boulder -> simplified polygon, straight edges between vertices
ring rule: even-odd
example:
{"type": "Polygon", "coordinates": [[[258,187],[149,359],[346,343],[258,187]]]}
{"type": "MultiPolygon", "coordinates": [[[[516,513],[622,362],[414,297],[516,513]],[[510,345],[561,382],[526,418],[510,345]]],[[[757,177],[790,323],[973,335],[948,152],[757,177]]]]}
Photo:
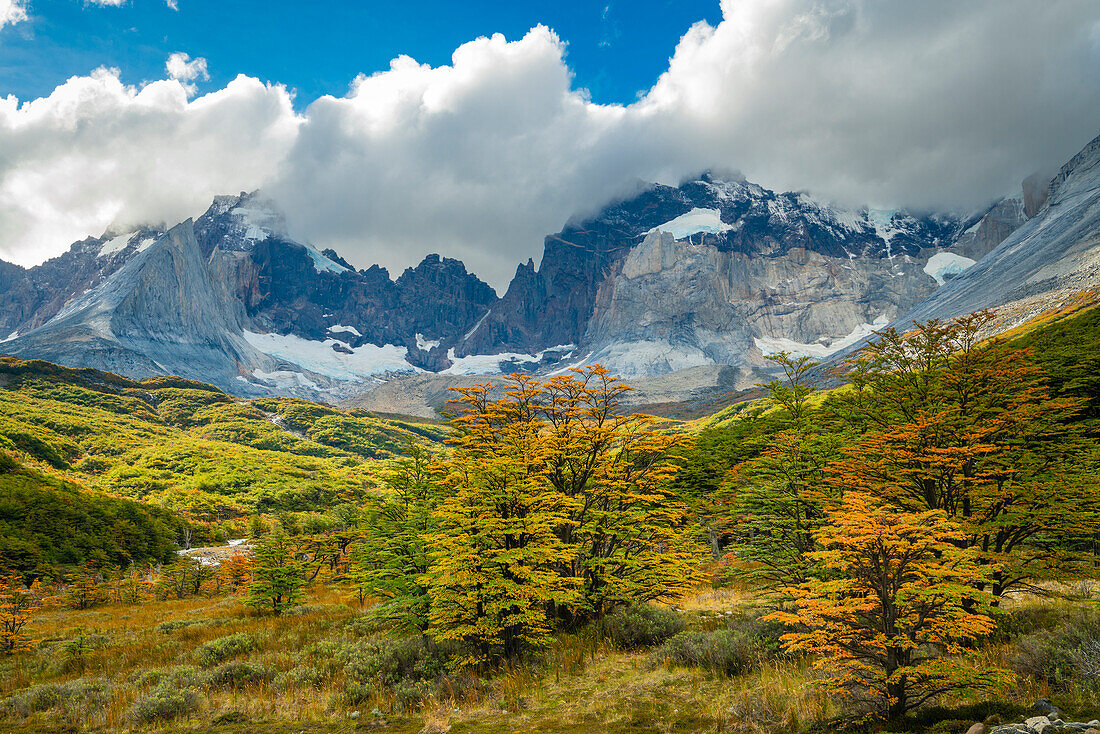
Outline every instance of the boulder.
{"type": "Polygon", "coordinates": [[[1038,716],[1027,719],[1024,723],[1027,728],[1036,734],[1046,734],[1047,730],[1052,729],[1052,724],[1050,720],[1047,716],[1038,716]]]}

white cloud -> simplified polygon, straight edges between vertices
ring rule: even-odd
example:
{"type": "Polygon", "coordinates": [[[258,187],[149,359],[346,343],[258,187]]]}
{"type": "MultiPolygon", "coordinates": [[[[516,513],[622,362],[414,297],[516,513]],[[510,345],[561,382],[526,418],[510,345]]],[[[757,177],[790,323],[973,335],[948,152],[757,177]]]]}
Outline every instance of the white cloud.
{"type": "Polygon", "coordinates": [[[294,138],[299,123],[286,90],[241,75],[219,91],[189,101],[186,87],[177,80],[156,81],[140,89],[122,84],[117,70],[101,69],[86,77],[74,77],[57,88],[50,96],[21,104],[12,95],[0,100],[0,150],[5,151],[0,168],[0,258],[28,265],[62,252],[71,241],[104,231],[110,225],[124,226],[149,222],[175,222],[203,211],[215,194],[251,189],[271,179],[294,138]]]}
{"type": "Polygon", "coordinates": [[[90,4],[102,7],[120,7],[126,4],[129,0],[85,0],[86,4],[90,4]]]}
{"type": "Polygon", "coordinates": [[[499,288],[510,277],[517,262],[541,254],[542,238],[579,210],[590,211],[641,179],[671,182],[705,168],[741,170],[752,180],[777,189],[807,189],[827,198],[880,206],[969,208],[1009,191],[1030,171],[1061,163],[1096,134],[1100,118],[1099,4],[1093,0],[975,0],[963,4],[950,0],[726,0],[720,25],[697,24],[684,34],[666,74],[633,106],[593,104],[573,83],[560,40],[548,28],[533,28],[523,39],[481,38],[457,48],[450,65],[432,68],[401,56],[386,71],[356,79],[346,96],[317,99],[297,118],[284,91],[241,76],[224,90],[188,101],[189,85],[206,70],[185,56],[168,64],[170,79],[139,90],[122,85],[113,71],[70,80],[45,100],[0,103],[0,149],[18,152],[0,161],[0,255],[31,263],[117,218],[171,220],[202,211],[211,195],[262,185],[285,205],[292,233],[321,247],[334,247],[359,267],[378,261],[395,271],[432,251],[458,257],[499,288]]]}
{"type": "Polygon", "coordinates": [[[178,0],[166,0],[166,4],[168,8],[175,11],[179,10],[178,4],[178,0]]]}
{"type": "Polygon", "coordinates": [[[7,25],[14,25],[20,22],[26,21],[28,17],[27,10],[27,0],[0,0],[0,29],[7,25]]]}
{"type": "Polygon", "coordinates": [[[200,57],[191,60],[189,54],[178,52],[170,55],[166,62],[166,70],[169,78],[180,82],[191,96],[197,91],[195,85],[191,83],[197,79],[205,81],[209,80],[206,58],[200,57]]]}

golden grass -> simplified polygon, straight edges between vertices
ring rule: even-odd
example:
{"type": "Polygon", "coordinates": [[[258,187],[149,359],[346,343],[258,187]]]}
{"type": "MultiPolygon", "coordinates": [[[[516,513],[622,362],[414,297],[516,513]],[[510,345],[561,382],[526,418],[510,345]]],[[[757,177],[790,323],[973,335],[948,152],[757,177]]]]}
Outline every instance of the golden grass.
{"type": "MultiPolygon", "coordinates": [[[[34,615],[33,631],[50,648],[0,661],[0,699],[38,684],[62,683],[80,678],[106,678],[114,682],[105,703],[65,712],[48,711],[25,718],[0,711],[0,730],[46,731],[58,726],[87,731],[146,731],[150,725],[134,726],[126,712],[155,686],[141,676],[151,670],[197,665],[193,651],[208,641],[242,631],[256,639],[256,649],[238,659],[282,673],[308,666],[326,667],[328,675],[318,684],[265,681],[227,690],[206,686],[198,710],[177,721],[151,728],[167,732],[335,732],[364,730],[432,734],[472,732],[610,732],[795,732],[826,724],[844,712],[821,688],[819,675],[807,660],[772,660],[748,675],[726,678],[695,669],[652,664],[646,652],[620,653],[593,635],[565,635],[557,638],[539,666],[513,665],[474,687],[442,688],[415,710],[405,712],[391,690],[373,688],[354,707],[342,697],[349,682],[340,665],[325,655],[307,652],[320,642],[335,645],[355,639],[343,627],[358,614],[341,590],[319,586],[310,589],[306,603],[317,608],[308,614],[278,618],[252,615],[238,599],[222,597],[152,602],[135,607],[112,606],[83,611],[45,610],[34,615]],[[66,665],[59,646],[81,635],[101,635],[80,666],[66,665]],[[162,622],[206,620],[207,624],[166,632],[156,629],[162,622]],[[212,724],[231,714],[242,723],[212,724]]],[[[688,615],[717,616],[750,605],[753,596],[745,589],[704,589],[676,606],[688,615]]],[[[1083,693],[1070,700],[1044,682],[1022,677],[1001,697],[1025,705],[1040,697],[1052,697],[1082,711],[1091,704],[1083,693]]],[[[1013,654],[1010,646],[989,644],[979,652],[973,664],[1008,668],[1013,654]]],[[[1011,605],[1048,605],[1067,612],[1073,605],[1064,601],[1014,599],[1011,605]]],[[[964,694],[943,699],[944,706],[974,703],[978,698],[964,694]]]]}

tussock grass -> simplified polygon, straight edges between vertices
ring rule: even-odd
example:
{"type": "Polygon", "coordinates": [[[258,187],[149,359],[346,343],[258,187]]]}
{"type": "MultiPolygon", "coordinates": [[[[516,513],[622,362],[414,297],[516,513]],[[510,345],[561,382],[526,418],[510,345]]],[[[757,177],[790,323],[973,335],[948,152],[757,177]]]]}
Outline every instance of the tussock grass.
{"type": "MultiPolygon", "coordinates": [[[[813,660],[755,653],[750,665],[733,669],[697,664],[689,658],[653,664],[659,645],[624,651],[596,627],[558,636],[540,658],[507,666],[488,677],[452,673],[417,641],[391,641],[356,624],[360,611],[348,606],[342,590],[315,585],[308,594],[309,613],[279,617],[255,616],[236,598],[198,598],[152,602],[137,607],[111,606],[82,611],[42,610],[32,618],[35,637],[44,641],[37,650],[0,661],[0,731],[68,731],[297,732],[543,732],[557,734],[588,732],[809,732],[835,729],[835,721],[852,712],[822,690],[813,660]],[[58,665],[59,649],[77,638],[94,638],[80,669],[58,665]],[[200,650],[219,649],[226,638],[252,642],[207,665],[196,660],[200,650]]],[[[1019,673],[1000,703],[989,704],[965,693],[935,702],[940,705],[897,730],[925,731],[938,721],[962,720],[980,710],[1022,710],[1039,697],[1051,698],[1068,713],[1089,718],[1100,712],[1096,689],[1080,681],[1019,673]]],[[[746,591],[705,589],[677,605],[690,628],[682,635],[748,635],[755,617],[746,591]]],[[[1052,634],[1075,621],[1081,603],[1017,598],[1007,607],[1022,635],[1043,629],[1052,634]]],[[[1016,639],[991,638],[977,652],[974,664],[1012,669],[1020,652],[1016,639]]]]}

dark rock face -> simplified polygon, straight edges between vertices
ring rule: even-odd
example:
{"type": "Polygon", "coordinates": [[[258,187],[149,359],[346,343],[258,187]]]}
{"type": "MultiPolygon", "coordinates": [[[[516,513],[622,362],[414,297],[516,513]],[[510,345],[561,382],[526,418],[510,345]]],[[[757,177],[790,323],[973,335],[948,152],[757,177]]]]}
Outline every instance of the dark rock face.
{"type": "Polygon", "coordinates": [[[365,344],[406,346],[410,363],[419,367],[441,369],[447,366],[445,346],[421,351],[417,334],[427,341],[450,340],[471,328],[497,300],[495,292],[456,260],[429,254],[416,268],[409,268],[394,283],[387,270],[376,265],[358,271],[331,249],[320,253],[288,238],[282,217],[272,204],[256,194],[243,193],[237,197],[219,197],[195,225],[197,241],[256,330],[294,335],[319,342],[332,335],[331,326],[354,328],[338,330],[339,339],[354,348],[365,344]]]}

